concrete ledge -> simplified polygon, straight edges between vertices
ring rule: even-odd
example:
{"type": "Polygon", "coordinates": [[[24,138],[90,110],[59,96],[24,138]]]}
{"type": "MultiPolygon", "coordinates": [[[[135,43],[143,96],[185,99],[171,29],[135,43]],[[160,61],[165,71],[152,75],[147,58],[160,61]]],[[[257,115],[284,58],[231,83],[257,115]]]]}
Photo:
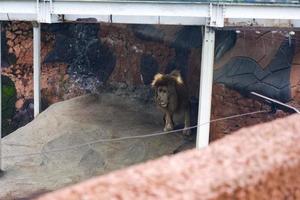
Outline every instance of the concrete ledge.
{"type": "Polygon", "coordinates": [[[212,144],[207,148],[200,151],[194,150],[188,151],[174,156],[166,157],[135,166],[100,177],[42,196],[37,199],[44,200],[73,200],[106,199],[193,199],[300,199],[300,115],[295,115],[282,119],[276,120],[272,122],[243,129],[212,144]]]}

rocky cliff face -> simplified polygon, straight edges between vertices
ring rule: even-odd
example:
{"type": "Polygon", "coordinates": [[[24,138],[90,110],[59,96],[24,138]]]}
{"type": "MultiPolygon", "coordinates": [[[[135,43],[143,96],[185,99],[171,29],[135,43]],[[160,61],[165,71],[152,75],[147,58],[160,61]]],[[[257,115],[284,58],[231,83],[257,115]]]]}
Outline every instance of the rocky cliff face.
{"type": "MultiPolygon", "coordinates": [[[[189,92],[192,97],[198,97],[201,56],[202,36],[201,27],[187,26],[118,25],[104,24],[55,24],[42,26],[42,97],[44,109],[53,103],[88,93],[98,93],[109,87],[125,87],[138,88],[142,85],[149,90],[149,85],[154,75],[158,72],[168,73],[174,69],[180,70],[189,87],[189,92]]],[[[238,34],[234,31],[217,31],[216,36],[215,61],[215,84],[213,94],[213,118],[262,108],[255,102],[241,95],[253,90],[283,101],[293,101],[297,106],[300,102],[300,87],[299,83],[300,73],[298,61],[300,57],[297,42],[297,34],[291,41],[285,37],[283,32],[265,32],[258,34],[254,31],[246,31],[238,34]]],[[[30,23],[21,23],[13,22],[5,24],[2,36],[3,74],[7,76],[14,82],[16,89],[15,115],[16,127],[20,127],[32,119],[33,78],[32,63],[32,27],[30,23]]],[[[255,116],[255,119],[246,117],[241,121],[227,121],[225,125],[213,125],[213,132],[221,132],[226,133],[241,127],[261,121],[269,120],[264,116],[255,116]]],[[[151,98],[151,94],[132,89],[132,93],[142,92],[136,95],[144,95],[151,98]]]]}

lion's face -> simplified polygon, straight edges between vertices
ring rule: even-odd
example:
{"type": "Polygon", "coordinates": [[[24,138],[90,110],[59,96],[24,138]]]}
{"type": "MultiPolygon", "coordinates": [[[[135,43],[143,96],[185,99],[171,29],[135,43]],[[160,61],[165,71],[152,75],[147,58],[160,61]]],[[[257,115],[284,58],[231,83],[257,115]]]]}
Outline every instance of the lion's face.
{"type": "Polygon", "coordinates": [[[168,95],[169,97],[168,87],[166,86],[159,86],[157,89],[157,94],[156,98],[157,102],[161,107],[165,108],[167,107],[169,103],[169,100],[168,95]]]}

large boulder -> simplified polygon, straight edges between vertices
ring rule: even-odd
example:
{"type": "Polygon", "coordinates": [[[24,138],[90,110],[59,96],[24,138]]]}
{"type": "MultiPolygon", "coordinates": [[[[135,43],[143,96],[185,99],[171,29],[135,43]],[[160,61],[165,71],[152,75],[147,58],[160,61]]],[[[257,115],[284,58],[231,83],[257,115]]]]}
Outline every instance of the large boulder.
{"type": "Polygon", "coordinates": [[[111,142],[101,142],[88,145],[77,146],[76,148],[67,148],[69,147],[96,141],[100,139],[110,139],[128,136],[141,135],[157,132],[161,132],[163,127],[161,114],[152,103],[144,103],[131,97],[124,96],[123,93],[116,94],[112,93],[103,93],[98,96],[91,95],[79,97],[52,105],[30,123],[7,136],[3,140],[3,168],[5,172],[0,183],[0,199],[19,198],[26,196],[34,192],[49,191],[57,189],[67,185],[75,183],[96,175],[100,175],[130,165],[159,157],[163,155],[170,154],[182,144],[184,139],[181,133],[164,135],[152,137],[111,142]],[[4,156],[17,155],[24,155],[26,156],[8,157],[4,156]],[[33,153],[33,156],[27,155],[33,153]]]}

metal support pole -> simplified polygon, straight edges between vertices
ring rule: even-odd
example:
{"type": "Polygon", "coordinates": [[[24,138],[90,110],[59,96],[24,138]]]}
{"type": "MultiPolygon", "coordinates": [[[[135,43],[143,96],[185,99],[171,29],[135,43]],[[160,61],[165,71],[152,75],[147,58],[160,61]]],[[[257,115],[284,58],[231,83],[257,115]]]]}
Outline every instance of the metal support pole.
{"type": "Polygon", "coordinates": [[[2,24],[0,21],[0,123],[1,121],[0,130],[0,177],[2,173],[2,143],[2,24]]]}
{"type": "Polygon", "coordinates": [[[209,27],[205,26],[205,29],[203,39],[202,47],[201,68],[200,88],[199,95],[198,123],[197,134],[196,148],[199,149],[204,147],[208,145],[209,139],[210,123],[207,123],[210,121],[211,113],[212,86],[213,84],[213,71],[214,55],[215,33],[214,29],[209,27]]]}
{"type": "Polygon", "coordinates": [[[34,66],[33,66],[34,86],[34,117],[36,117],[40,112],[41,104],[40,106],[41,100],[40,80],[41,72],[41,62],[40,58],[41,46],[41,31],[40,24],[38,23],[33,23],[33,50],[34,48],[33,62],[34,66]]]}

